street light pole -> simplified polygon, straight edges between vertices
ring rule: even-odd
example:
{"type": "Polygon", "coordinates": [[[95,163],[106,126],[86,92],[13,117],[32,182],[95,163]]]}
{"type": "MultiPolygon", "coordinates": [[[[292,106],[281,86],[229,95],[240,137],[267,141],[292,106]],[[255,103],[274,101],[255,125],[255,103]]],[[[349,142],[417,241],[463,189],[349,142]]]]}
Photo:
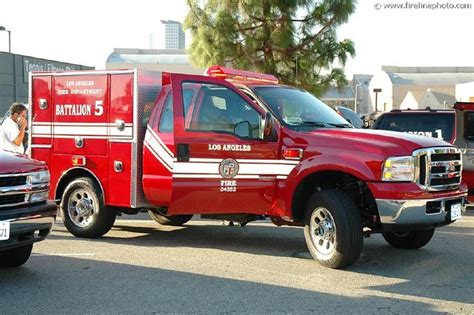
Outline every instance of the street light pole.
{"type": "Polygon", "coordinates": [[[6,29],[4,26],[0,26],[0,31],[4,31],[8,32],[8,52],[11,53],[11,31],[6,29]]]}

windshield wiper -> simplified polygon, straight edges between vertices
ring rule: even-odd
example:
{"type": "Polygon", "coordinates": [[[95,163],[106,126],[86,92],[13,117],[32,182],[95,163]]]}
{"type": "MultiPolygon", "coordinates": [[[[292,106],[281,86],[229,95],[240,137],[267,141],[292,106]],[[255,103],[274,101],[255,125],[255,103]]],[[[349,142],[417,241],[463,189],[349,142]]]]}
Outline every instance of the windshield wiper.
{"type": "Polygon", "coordinates": [[[329,127],[330,125],[330,124],[322,122],[316,121],[303,121],[297,125],[295,126],[307,126],[324,127],[329,127]]]}
{"type": "Polygon", "coordinates": [[[350,124],[348,123],[332,123],[316,121],[303,121],[303,122],[297,125],[298,126],[308,126],[323,127],[327,127],[346,128],[350,128],[354,127],[350,124]]]}
{"type": "Polygon", "coordinates": [[[353,126],[351,124],[347,123],[326,123],[329,125],[334,126],[338,128],[353,128],[353,126]]]}

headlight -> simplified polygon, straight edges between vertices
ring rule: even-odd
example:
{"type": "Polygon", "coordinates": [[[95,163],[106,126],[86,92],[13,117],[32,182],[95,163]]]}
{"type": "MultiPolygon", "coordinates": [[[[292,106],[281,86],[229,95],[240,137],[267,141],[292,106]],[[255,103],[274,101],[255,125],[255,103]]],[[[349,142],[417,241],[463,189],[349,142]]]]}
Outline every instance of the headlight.
{"type": "Polygon", "coordinates": [[[383,172],[382,177],[382,181],[391,181],[410,182],[414,181],[415,171],[414,162],[414,158],[410,156],[405,156],[401,157],[392,157],[386,160],[384,164],[383,172]]]}
{"type": "Polygon", "coordinates": [[[48,170],[44,171],[34,172],[28,176],[28,180],[27,180],[29,184],[48,183],[50,180],[50,174],[48,170]]]}

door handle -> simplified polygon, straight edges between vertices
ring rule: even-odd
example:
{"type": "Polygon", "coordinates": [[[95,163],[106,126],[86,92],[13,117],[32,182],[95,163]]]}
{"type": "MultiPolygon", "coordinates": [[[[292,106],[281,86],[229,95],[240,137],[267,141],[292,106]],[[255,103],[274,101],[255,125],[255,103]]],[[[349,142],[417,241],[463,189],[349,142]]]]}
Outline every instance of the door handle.
{"type": "Polygon", "coordinates": [[[178,144],[177,147],[177,161],[180,162],[189,162],[190,155],[189,144],[178,144]]]}

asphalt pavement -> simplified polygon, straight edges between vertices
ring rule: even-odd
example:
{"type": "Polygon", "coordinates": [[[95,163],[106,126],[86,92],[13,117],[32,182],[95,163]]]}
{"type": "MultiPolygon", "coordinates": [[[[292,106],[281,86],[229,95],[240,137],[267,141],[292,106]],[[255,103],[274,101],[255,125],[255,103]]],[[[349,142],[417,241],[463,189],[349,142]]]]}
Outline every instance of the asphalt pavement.
{"type": "Polygon", "coordinates": [[[452,225],[438,229],[432,241],[424,249],[411,251],[390,248],[379,234],[365,240],[363,254],[357,263],[344,270],[332,270],[320,266],[310,258],[305,245],[302,228],[277,227],[266,221],[251,223],[245,227],[222,226],[219,221],[193,220],[183,227],[164,227],[148,219],[147,215],[120,217],[112,230],[102,238],[94,240],[79,239],[70,235],[59,220],[48,240],[35,245],[33,255],[23,268],[0,270],[0,310],[1,314],[18,313],[40,314],[47,313],[266,313],[406,314],[442,312],[474,314],[474,216],[472,210],[469,215],[452,225]]]}

